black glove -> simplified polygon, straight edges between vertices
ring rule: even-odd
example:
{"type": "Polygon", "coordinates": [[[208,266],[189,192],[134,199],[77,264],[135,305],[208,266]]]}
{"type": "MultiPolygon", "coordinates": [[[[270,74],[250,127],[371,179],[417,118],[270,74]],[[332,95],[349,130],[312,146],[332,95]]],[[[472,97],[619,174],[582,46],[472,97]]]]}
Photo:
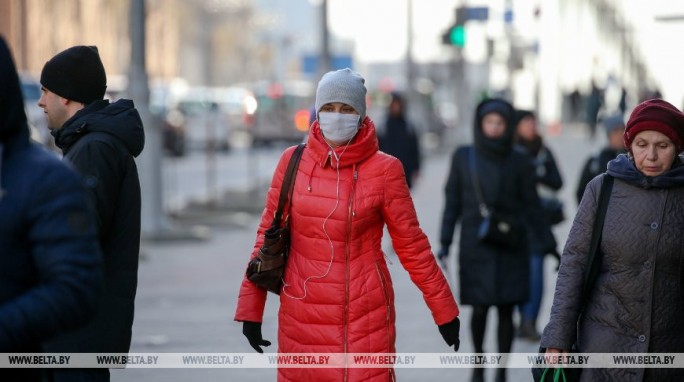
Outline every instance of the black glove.
{"type": "Polygon", "coordinates": [[[439,263],[442,268],[442,269],[446,270],[447,268],[447,259],[449,255],[449,253],[448,248],[441,247],[437,254],[437,258],[439,263]]]}
{"type": "Polygon", "coordinates": [[[263,353],[261,346],[270,346],[271,342],[262,338],[262,334],[261,329],[262,324],[257,322],[243,321],[243,333],[248,340],[251,346],[259,353],[263,353]]]}
{"type": "Polygon", "coordinates": [[[448,323],[444,324],[438,326],[440,333],[444,339],[448,346],[454,346],[454,351],[458,351],[460,344],[459,334],[460,328],[460,322],[458,317],[448,323]]]}

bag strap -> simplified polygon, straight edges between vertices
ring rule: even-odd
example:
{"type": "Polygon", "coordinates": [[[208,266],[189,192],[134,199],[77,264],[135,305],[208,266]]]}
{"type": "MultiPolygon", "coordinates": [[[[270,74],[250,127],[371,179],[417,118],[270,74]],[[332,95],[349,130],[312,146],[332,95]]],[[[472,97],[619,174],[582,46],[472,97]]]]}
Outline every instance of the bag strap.
{"type": "Polygon", "coordinates": [[[285,206],[288,200],[291,200],[296,177],[296,173],[301,156],[306,144],[302,143],[297,146],[290,159],[284,177],[280,192],[278,205],[274,215],[273,226],[280,226],[284,211],[285,206]]]}
{"type": "Polygon", "coordinates": [[[482,193],[478,175],[477,176],[475,149],[476,148],[472,147],[469,153],[469,165],[474,189],[476,197],[479,207],[480,215],[484,218],[490,215],[489,209],[484,201],[483,193],[482,193]]]}
{"type": "Polygon", "coordinates": [[[589,253],[589,267],[584,276],[582,295],[580,309],[581,312],[588,301],[589,296],[598,276],[601,262],[602,254],[599,248],[607,209],[612,191],[614,180],[613,176],[606,173],[603,176],[603,181],[600,192],[597,209],[592,231],[592,235],[589,253]]]}

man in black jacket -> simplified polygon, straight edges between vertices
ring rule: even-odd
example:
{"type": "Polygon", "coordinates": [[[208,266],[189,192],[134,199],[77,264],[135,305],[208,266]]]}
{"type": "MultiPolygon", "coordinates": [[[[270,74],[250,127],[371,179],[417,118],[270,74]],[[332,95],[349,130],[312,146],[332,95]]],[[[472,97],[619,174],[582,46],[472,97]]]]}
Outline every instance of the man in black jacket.
{"type": "MultiPolygon", "coordinates": [[[[57,145],[63,152],[65,159],[72,163],[81,174],[96,212],[97,227],[104,260],[104,293],[99,302],[99,311],[93,323],[83,329],[60,337],[46,345],[46,350],[52,352],[127,353],[130,347],[136,289],[140,238],[141,200],[139,178],[134,158],[140,154],[144,145],[144,131],[140,117],[131,100],[123,99],[113,103],[103,100],[106,87],[106,75],[96,47],[90,46],[75,46],[56,55],[45,64],[41,75],[42,95],[39,101],[47,116],[48,124],[57,145]]],[[[76,370],[59,369],[55,374],[55,381],[109,380],[108,369],[76,370]]]]}

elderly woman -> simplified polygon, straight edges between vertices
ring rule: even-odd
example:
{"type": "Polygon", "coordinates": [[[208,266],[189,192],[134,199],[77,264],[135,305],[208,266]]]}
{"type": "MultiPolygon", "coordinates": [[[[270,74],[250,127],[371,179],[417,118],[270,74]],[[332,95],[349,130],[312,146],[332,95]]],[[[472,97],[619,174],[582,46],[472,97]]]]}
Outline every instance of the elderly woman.
{"type": "MultiPolygon", "coordinates": [[[[632,113],[625,130],[624,139],[628,152],[609,162],[607,173],[615,179],[606,214],[600,247],[602,258],[599,274],[582,311],[580,305],[583,276],[587,270],[592,229],[603,177],[596,177],[587,186],[563,252],[550,319],[540,343],[550,353],[567,352],[577,340],[578,351],[589,353],[680,353],[684,351],[684,305],[683,286],[684,247],[681,240],[684,227],[684,166],[678,154],[684,152],[684,114],[664,100],[654,99],[638,105],[632,113]]],[[[684,380],[684,369],[650,368],[584,369],[581,381],[645,381],[684,380]]]]}
{"type": "MultiPolygon", "coordinates": [[[[399,260],[420,290],[445,341],[457,350],[459,345],[459,310],[449,287],[431,251],[428,239],[419,226],[401,162],[397,159],[379,151],[375,128],[366,111],[364,78],[349,68],[325,74],[319,82],[316,95],[317,120],[312,124],[296,175],[290,213],[291,244],[281,292],[278,326],[278,353],[394,353],[396,336],[394,298],[391,278],[381,248],[382,229],[386,223],[399,260]]],[[[387,368],[300,368],[280,368],[278,372],[278,381],[395,381],[393,369],[387,368]]],[[[243,322],[243,331],[251,346],[259,352],[271,343],[262,338],[261,325],[267,292],[245,278],[240,289],[235,320],[243,322]]],[[[277,167],[269,190],[252,257],[256,255],[264,240],[264,234],[273,217],[286,167],[294,150],[294,146],[285,151],[277,167]]]]}

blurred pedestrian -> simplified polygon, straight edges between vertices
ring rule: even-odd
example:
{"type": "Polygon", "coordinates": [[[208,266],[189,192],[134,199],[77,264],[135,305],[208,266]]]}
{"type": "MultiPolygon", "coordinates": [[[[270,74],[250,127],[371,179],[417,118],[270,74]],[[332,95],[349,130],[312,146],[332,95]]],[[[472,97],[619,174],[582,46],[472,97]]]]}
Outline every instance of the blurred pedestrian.
{"type": "MultiPolygon", "coordinates": [[[[537,190],[546,218],[544,228],[548,230],[548,235],[552,235],[551,226],[560,223],[563,218],[563,205],[557,196],[557,192],[561,189],[563,182],[554,157],[551,151],[545,144],[537,128],[537,120],[535,114],[531,111],[518,109],[515,113],[515,121],[516,131],[514,139],[516,149],[530,156],[534,169],[537,190]]],[[[536,327],[536,323],[542,301],[544,282],[544,259],[549,249],[548,244],[537,241],[533,235],[529,235],[530,271],[530,294],[527,302],[519,306],[521,318],[518,330],[518,336],[531,341],[537,341],[541,338],[536,327]]]]}
{"type": "Polygon", "coordinates": [[[588,158],[583,167],[581,172],[576,191],[576,197],[578,205],[581,200],[587,185],[593,178],[605,172],[607,167],[608,162],[615,158],[620,154],[625,152],[623,137],[625,125],[623,117],[620,113],[603,119],[602,122],[607,138],[607,145],[597,153],[588,158]]]}
{"type": "Polygon", "coordinates": [[[398,92],[392,92],[384,132],[378,136],[380,150],[399,159],[403,166],[408,186],[410,190],[414,182],[419,177],[420,165],[420,156],[419,141],[413,125],[408,120],[406,116],[406,107],[405,100],[398,92]]]}
{"type": "MultiPolygon", "coordinates": [[[[684,114],[665,101],[653,99],[643,102],[634,109],[627,123],[624,139],[628,152],[609,162],[607,173],[614,181],[600,238],[600,264],[597,277],[584,304],[580,301],[583,282],[587,271],[591,238],[598,200],[604,177],[594,178],[589,184],[579,207],[563,252],[550,318],[540,344],[547,348],[547,354],[568,352],[575,341],[579,351],[585,353],[680,353],[684,348],[684,301],[682,297],[684,260],[682,256],[682,230],[681,219],[684,214],[684,165],[678,155],[684,151],[684,114]]],[[[597,369],[582,369],[581,381],[684,381],[684,368],[619,368],[597,369]]]]}
{"type": "Polygon", "coordinates": [[[571,118],[571,122],[577,122],[581,120],[580,116],[581,116],[582,95],[576,87],[569,95],[570,108],[571,118]]]}
{"type": "MultiPolygon", "coordinates": [[[[441,228],[439,257],[443,262],[447,258],[457,222],[462,221],[459,248],[459,265],[461,304],[474,306],[470,325],[475,353],[482,353],[488,311],[491,306],[496,306],[499,316],[497,333],[498,351],[502,353],[510,352],[514,334],[513,311],[515,305],[526,302],[529,297],[529,274],[530,266],[526,231],[533,228],[542,241],[541,230],[538,226],[540,219],[532,219],[541,215],[533,167],[528,156],[513,149],[513,138],[515,130],[513,123],[514,108],[503,99],[484,99],[476,108],[474,130],[474,145],[458,147],[453,155],[445,189],[445,204],[441,228]],[[508,243],[495,244],[478,234],[482,223],[496,214],[508,217],[505,222],[493,223],[510,239],[508,243]]],[[[484,368],[474,368],[471,381],[482,381],[484,377],[484,368]]],[[[498,368],[496,381],[506,381],[506,368],[498,368]]]]}
{"type": "Polygon", "coordinates": [[[626,88],[623,85],[621,88],[621,93],[620,98],[618,104],[618,111],[619,109],[621,115],[625,115],[627,108],[627,100],[628,96],[626,88]]]}
{"type": "Polygon", "coordinates": [[[595,81],[592,80],[590,92],[587,98],[586,111],[587,124],[589,129],[589,135],[590,139],[594,138],[598,121],[598,116],[600,111],[604,104],[604,90],[598,87],[595,81]]]}
{"type": "MultiPolygon", "coordinates": [[[[137,279],[140,240],[141,198],[137,168],[134,158],[141,153],[144,143],[144,133],[141,119],[131,100],[121,99],[113,103],[103,99],[106,87],[106,74],[96,46],[73,46],[56,55],[44,65],[41,75],[42,95],[38,103],[46,113],[49,128],[64,156],[81,174],[88,191],[89,200],[95,208],[97,228],[104,259],[104,295],[99,300],[98,314],[93,322],[85,328],[60,336],[46,346],[49,352],[127,353],[130,347],[137,279]]],[[[60,369],[55,375],[55,381],[109,380],[109,369],[74,370],[60,369]]]]}
{"type": "MultiPolygon", "coordinates": [[[[44,149],[31,142],[18,76],[5,40],[0,36],[0,353],[41,353],[41,343],[55,335],[86,324],[95,315],[102,278],[100,249],[97,240],[92,210],[85,201],[87,196],[77,173],[44,149]]],[[[4,382],[42,381],[41,369],[0,369],[0,380],[4,382]]]]}
{"type": "MultiPolygon", "coordinates": [[[[421,291],[442,336],[449,346],[459,347],[459,311],[449,286],[432,255],[428,239],[420,228],[401,164],[397,159],[379,151],[374,124],[366,114],[366,81],[350,68],[326,73],[319,82],[316,95],[317,118],[311,127],[296,175],[289,219],[291,243],[281,291],[278,328],[278,353],[395,353],[396,338],[394,296],[391,278],[380,245],[384,224],[388,226],[399,260],[421,291]]],[[[261,353],[270,342],[262,338],[261,327],[267,292],[244,278],[240,289],[235,320],[243,322],[243,332],[254,349],[261,353]]],[[[279,368],[278,381],[342,380],[355,381],[387,381],[396,378],[392,368],[356,368],[340,369],[318,368],[279,368]]],[[[294,150],[292,146],[284,152],[275,171],[251,257],[255,257],[264,240],[264,233],[273,219],[285,169],[294,150]]]]}

